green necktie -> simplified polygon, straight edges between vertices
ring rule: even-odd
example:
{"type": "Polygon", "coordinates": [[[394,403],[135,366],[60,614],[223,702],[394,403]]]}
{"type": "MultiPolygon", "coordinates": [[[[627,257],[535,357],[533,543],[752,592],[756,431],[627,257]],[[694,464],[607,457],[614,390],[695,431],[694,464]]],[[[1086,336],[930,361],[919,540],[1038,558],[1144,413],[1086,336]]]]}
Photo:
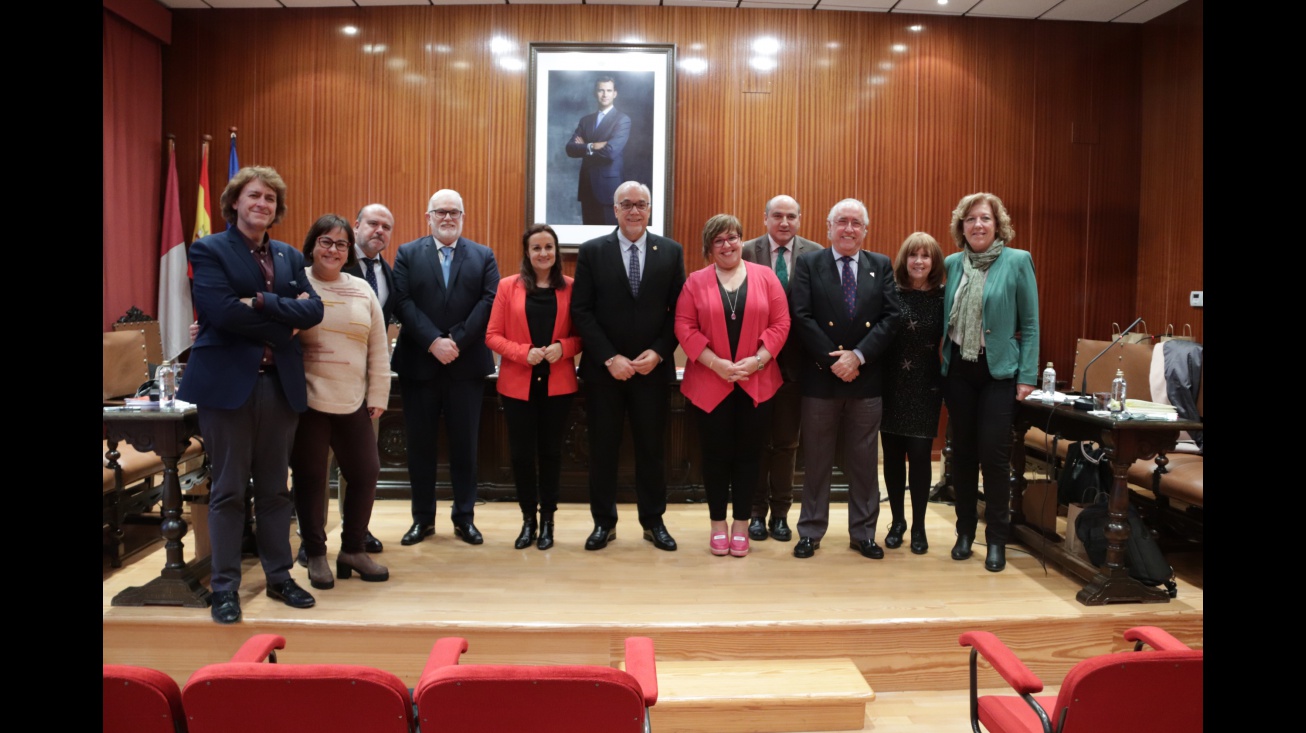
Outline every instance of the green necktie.
{"type": "Polygon", "coordinates": [[[788,276],[787,267],[784,256],[786,249],[783,245],[777,249],[777,256],[774,271],[783,287],[787,288],[788,284],[788,276]]]}

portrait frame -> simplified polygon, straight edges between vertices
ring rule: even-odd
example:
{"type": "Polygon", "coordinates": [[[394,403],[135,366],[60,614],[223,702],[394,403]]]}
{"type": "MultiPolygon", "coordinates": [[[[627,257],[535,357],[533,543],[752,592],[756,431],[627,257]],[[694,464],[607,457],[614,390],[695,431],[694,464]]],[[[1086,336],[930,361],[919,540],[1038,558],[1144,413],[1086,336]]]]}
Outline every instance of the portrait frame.
{"type": "Polygon", "coordinates": [[[673,187],[675,84],[675,44],[616,44],[539,42],[529,44],[529,82],[527,148],[526,223],[546,222],[556,230],[562,251],[575,251],[582,242],[611,232],[616,224],[583,223],[580,199],[582,192],[595,190],[581,187],[583,153],[566,150],[584,124],[585,118],[598,110],[595,92],[597,78],[612,77],[617,95],[612,107],[630,118],[628,141],[623,144],[620,181],[637,180],[649,186],[651,193],[651,213],[647,230],[659,235],[670,235],[673,218],[673,187]]]}

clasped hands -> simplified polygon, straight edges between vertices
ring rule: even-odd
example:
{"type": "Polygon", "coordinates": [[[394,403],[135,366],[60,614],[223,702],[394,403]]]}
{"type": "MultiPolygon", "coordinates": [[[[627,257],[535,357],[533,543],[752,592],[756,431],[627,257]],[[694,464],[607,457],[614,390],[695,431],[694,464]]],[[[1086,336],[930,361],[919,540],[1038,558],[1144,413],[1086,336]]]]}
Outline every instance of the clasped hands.
{"type": "Polygon", "coordinates": [[[610,374],[619,381],[626,381],[637,374],[648,375],[661,361],[661,357],[652,349],[647,349],[632,360],[620,354],[614,355],[611,363],[608,367],[610,374]]]}
{"type": "Polygon", "coordinates": [[[538,364],[542,361],[546,361],[551,364],[557,362],[562,356],[562,348],[561,344],[556,342],[546,347],[531,347],[527,354],[526,360],[529,365],[534,366],[538,364]]]}
{"type": "Polygon", "coordinates": [[[443,336],[436,339],[429,348],[429,352],[442,364],[449,364],[459,357],[459,349],[453,339],[443,336]]]}
{"type": "Polygon", "coordinates": [[[748,356],[736,362],[731,362],[724,358],[720,357],[713,359],[711,367],[712,371],[725,381],[730,382],[748,381],[750,375],[759,370],[760,360],[755,356],[748,356]]]}
{"type": "Polygon", "coordinates": [[[832,373],[843,381],[852,382],[858,377],[861,364],[856,354],[851,350],[837,350],[829,352],[829,356],[838,358],[831,367],[832,373]]]}

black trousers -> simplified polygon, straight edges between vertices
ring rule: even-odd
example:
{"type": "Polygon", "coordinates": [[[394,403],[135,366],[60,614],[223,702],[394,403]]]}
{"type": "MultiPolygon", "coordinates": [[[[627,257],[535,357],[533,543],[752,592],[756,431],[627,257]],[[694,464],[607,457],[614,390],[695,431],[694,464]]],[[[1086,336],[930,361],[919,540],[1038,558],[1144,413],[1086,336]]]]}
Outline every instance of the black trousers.
{"type": "Polygon", "coordinates": [[[246,518],[245,497],[248,484],[253,480],[256,523],[256,537],[260,561],[269,585],[289,580],[293,559],[289,539],[292,502],[287,482],[289,457],[299,416],[286,400],[279,380],[273,371],[259,376],[246,403],[232,410],[199,407],[198,417],[212,469],[209,514],[211,549],[211,588],[214,592],[239,590],[241,577],[241,546],[246,518]]]}
{"type": "Polygon", "coordinates": [[[406,380],[400,377],[406,435],[407,456],[412,496],[412,517],[414,522],[433,524],[436,512],[435,488],[438,464],[437,443],[439,421],[443,420],[449,449],[449,464],[454,500],[451,520],[455,524],[472,523],[477,493],[477,448],[484,380],[453,381],[444,379],[428,380],[406,380]]]}
{"type": "Polygon", "coordinates": [[[793,503],[793,488],[797,448],[799,444],[801,419],[801,395],[798,381],[785,381],[776,394],[768,403],[773,407],[768,427],[764,431],[765,439],[759,484],[754,491],[752,517],[766,518],[769,509],[772,518],[787,518],[787,514],[793,503]]]}
{"type": "Polygon", "coordinates": [[[727,397],[709,413],[690,403],[688,407],[698,420],[704,485],[711,521],[724,521],[727,517],[727,505],[731,506],[731,518],[747,522],[750,516],[753,501],[757,488],[763,447],[771,422],[772,400],[754,406],[752,397],[736,386],[727,397]]]}
{"type": "Polygon", "coordinates": [[[984,356],[977,362],[965,362],[960,355],[960,349],[954,343],[947,376],[944,380],[944,397],[952,430],[953,478],[956,497],[956,532],[975,537],[978,521],[978,479],[982,471],[986,498],[986,542],[1005,545],[1010,535],[1010,516],[1011,478],[1010,459],[1016,384],[1015,378],[993,379],[984,356]]]}
{"type": "Polygon", "coordinates": [[[553,514],[557,509],[559,494],[562,448],[565,423],[573,398],[572,394],[549,396],[546,381],[533,381],[529,400],[525,401],[500,395],[509,437],[511,459],[519,504],[524,517],[534,517],[537,509],[546,514],[553,514]]]}
{"type": "Polygon", "coordinates": [[[664,439],[669,409],[666,378],[637,375],[623,382],[610,379],[596,379],[586,383],[591,472],[589,479],[591,513],[596,526],[614,528],[617,521],[616,497],[619,456],[626,418],[629,416],[634,446],[637,501],[640,526],[651,528],[662,524],[666,506],[666,486],[664,460],[664,439]]]}

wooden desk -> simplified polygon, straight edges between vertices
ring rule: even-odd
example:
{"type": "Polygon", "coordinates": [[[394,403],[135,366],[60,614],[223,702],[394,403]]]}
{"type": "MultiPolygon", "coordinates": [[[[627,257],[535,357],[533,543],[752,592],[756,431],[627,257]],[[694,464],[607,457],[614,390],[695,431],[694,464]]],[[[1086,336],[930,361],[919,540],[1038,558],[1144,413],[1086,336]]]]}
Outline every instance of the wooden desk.
{"type": "Polygon", "coordinates": [[[209,574],[210,558],[204,557],[187,564],[183,558],[183,539],[188,526],[181,516],[182,496],[177,467],[179,459],[189,445],[190,439],[199,433],[198,412],[194,406],[184,409],[157,409],[149,410],[115,407],[103,407],[103,418],[109,449],[106,455],[112,467],[119,456],[116,445],[123,440],[139,451],[151,451],[160,457],[164,465],[161,533],[165,540],[166,561],[159,577],[142,586],[128,587],[116,595],[110,603],[114,606],[168,605],[201,608],[208,607],[210,592],[199,582],[209,574]]]}
{"type": "Polygon", "coordinates": [[[1127,471],[1137,459],[1150,457],[1173,448],[1181,431],[1201,430],[1203,423],[1186,421],[1117,420],[1074,410],[1069,404],[1054,406],[1037,401],[1025,400],[1019,404],[1013,424],[1012,534],[1032,551],[1040,554],[1088,581],[1076,598],[1084,605],[1137,602],[1166,603],[1170,599],[1164,589],[1146,586],[1130,577],[1124,565],[1130,528],[1126,520],[1129,498],[1127,471]],[[1066,551],[1063,543],[1048,539],[1042,532],[1024,521],[1022,497],[1026,484],[1024,435],[1030,426],[1037,426],[1066,440],[1090,440],[1103,444],[1113,469],[1113,480],[1109,495],[1106,535],[1108,543],[1105,567],[1097,568],[1083,558],[1066,551]]]}

